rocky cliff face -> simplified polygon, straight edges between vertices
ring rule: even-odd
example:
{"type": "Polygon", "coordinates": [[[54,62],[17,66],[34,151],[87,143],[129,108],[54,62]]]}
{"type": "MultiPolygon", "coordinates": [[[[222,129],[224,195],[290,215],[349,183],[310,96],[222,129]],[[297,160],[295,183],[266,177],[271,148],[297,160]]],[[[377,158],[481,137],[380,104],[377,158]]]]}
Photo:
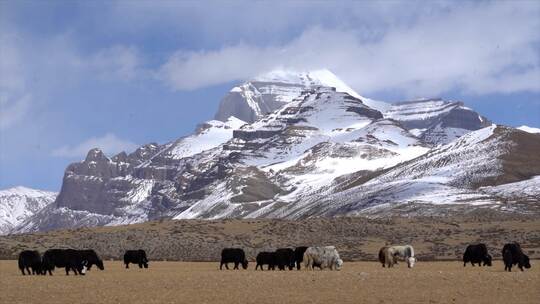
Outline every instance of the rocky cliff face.
{"type": "Polygon", "coordinates": [[[460,102],[438,100],[420,100],[392,105],[372,100],[359,95],[326,70],[299,74],[280,71],[259,77],[233,88],[222,101],[215,120],[201,124],[193,134],[165,144],[147,144],[130,154],[122,153],[110,158],[97,149],[91,150],[84,161],[67,166],[61,191],[55,203],[32,216],[16,227],[18,232],[98,225],[116,225],[165,218],[250,218],[257,217],[290,218],[367,214],[378,216],[397,213],[410,215],[461,212],[481,206],[503,211],[528,212],[538,201],[530,190],[539,181],[540,167],[535,166],[539,140],[537,135],[493,124],[460,102]],[[520,183],[526,184],[528,190],[519,190],[520,183]]]}

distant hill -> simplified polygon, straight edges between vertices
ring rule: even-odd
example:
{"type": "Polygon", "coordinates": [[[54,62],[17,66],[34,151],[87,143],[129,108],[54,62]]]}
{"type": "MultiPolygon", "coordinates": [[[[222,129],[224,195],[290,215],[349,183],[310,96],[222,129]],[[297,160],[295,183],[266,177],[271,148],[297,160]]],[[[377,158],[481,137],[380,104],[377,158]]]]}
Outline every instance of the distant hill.
{"type": "Polygon", "coordinates": [[[380,219],[370,219],[358,217],[312,218],[302,220],[260,219],[239,220],[235,219],[211,220],[169,220],[111,227],[80,228],[73,230],[61,230],[46,232],[0,236],[0,259],[15,259],[21,250],[36,249],[42,252],[51,248],[93,248],[105,259],[119,259],[127,249],[145,249],[151,260],[218,261],[222,247],[241,247],[245,249],[249,259],[253,260],[258,252],[287,247],[335,245],[345,260],[375,260],[380,247],[387,243],[402,244],[412,244],[420,261],[433,260],[460,260],[467,244],[481,242],[486,243],[490,252],[495,258],[500,258],[501,247],[508,242],[518,241],[531,258],[540,258],[540,221],[537,217],[493,212],[488,209],[481,209],[466,216],[420,217],[411,218],[395,217],[380,219]]]}

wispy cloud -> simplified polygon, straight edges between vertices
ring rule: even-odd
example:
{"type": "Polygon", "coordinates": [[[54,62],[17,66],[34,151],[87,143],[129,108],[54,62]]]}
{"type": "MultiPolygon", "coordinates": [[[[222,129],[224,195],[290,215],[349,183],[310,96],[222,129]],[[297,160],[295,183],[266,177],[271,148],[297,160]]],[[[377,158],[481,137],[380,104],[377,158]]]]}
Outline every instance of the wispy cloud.
{"type": "Polygon", "coordinates": [[[142,57],[135,47],[118,44],[113,46],[100,48],[92,52],[86,53],[79,50],[73,37],[61,34],[45,39],[40,39],[23,34],[13,30],[0,29],[0,128],[5,129],[11,128],[29,116],[33,110],[55,100],[47,95],[62,92],[71,86],[77,86],[83,82],[93,81],[114,82],[124,82],[131,81],[140,77],[148,77],[148,73],[142,67],[142,57]]]}
{"type": "Polygon", "coordinates": [[[24,77],[23,68],[24,63],[17,48],[12,42],[16,41],[20,38],[15,35],[9,35],[0,33],[0,130],[7,129],[22,119],[27,113],[30,107],[31,95],[28,91],[27,85],[27,81],[24,77]]]}
{"type": "Polygon", "coordinates": [[[29,110],[31,101],[31,95],[27,94],[20,96],[14,96],[7,92],[0,92],[0,131],[8,128],[15,124],[19,121],[23,119],[26,114],[29,110]]]}
{"type": "Polygon", "coordinates": [[[141,65],[141,57],[137,49],[132,46],[116,45],[109,48],[102,49],[90,56],[90,57],[86,64],[86,67],[97,72],[99,76],[104,79],[121,80],[128,81],[133,79],[142,74],[141,65]]]}
{"type": "Polygon", "coordinates": [[[540,60],[538,54],[540,19],[540,4],[536,2],[485,2],[478,4],[466,4],[427,14],[409,22],[390,27],[372,39],[367,39],[362,29],[330,29],[318,26],[310,28],[291,41],[279,45],[263,46],[241,43],[212,50],[194,51],[180,50],[173,54],[161,68],[159,75],[172,88],[178,90],[191,90],[226,82],[242,80],[281,66],[302,70],[321,68],[330,69],[361,93],[367,95],[386,90],[395,90],[407,95],[433,95],[456,89],[473,94],[506,93],[525,91],[540,92],[540,60]]]}
{"type": "Polygon", "coordinates": [[[128,140],[122,139],[111,133],[108,133],[101,137],[93,137],[86,140],[79,144],[72,146],[64,146],[52,151],[52,155],[59,157],[76,158],[74,157],[83,158],[88,152],[88,151],[94,148],[98,148],[108,155],[112,155],[124,151],[128,152],[135,150],[138,145],[128,140]]]}

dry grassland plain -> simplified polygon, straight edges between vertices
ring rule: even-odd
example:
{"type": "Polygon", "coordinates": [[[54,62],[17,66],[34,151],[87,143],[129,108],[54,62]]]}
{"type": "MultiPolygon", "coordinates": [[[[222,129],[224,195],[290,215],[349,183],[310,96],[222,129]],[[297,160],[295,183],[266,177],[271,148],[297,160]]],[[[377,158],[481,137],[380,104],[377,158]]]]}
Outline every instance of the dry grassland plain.
{"type": "Polygon", "coordinates": [[[214,303],[513,303],[540,303],[540,264],[538,260],[532,261],[532,268],[523,272],[517,270],[510,273],[503,271],[502,261],[494,261],[493,267],[463,267],[459,261],[449,262],[419,262],[414,269],[408,269],[403,262],[394,269],[383,268],[376,262],[346,262],[342,271],[254,271],[254,263],[250,263],[249,270],[219,271],[218,263],[200,262],[151,262],[149,269],[140,269],[136,266],[126,270],[120,262],[106,262],[104,271],[93,269],[85,276],[66,276],[63,269],[57,269],[53,276],[22,276],[13,260],[0,262],[0,303],[214,303]]]}

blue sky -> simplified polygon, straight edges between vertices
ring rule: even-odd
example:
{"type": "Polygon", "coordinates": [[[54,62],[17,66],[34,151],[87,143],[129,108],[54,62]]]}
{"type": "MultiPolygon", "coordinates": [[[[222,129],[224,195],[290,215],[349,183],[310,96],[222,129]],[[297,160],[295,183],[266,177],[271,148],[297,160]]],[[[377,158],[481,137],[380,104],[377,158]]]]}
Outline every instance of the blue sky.
{"type": "Polygon", "coordinates": [[[132,151],[137,145],[152,142],[163,143],[191,133],[197,124],[213,117],[220,99],[234,84],[274,68],[305,70],[328,68],[362,95],[381,100],[396,101],[419,97],[439,97],[462,101],[495,122],[513,126],[528,125],[540,128],[540,1],[477,1],[473,2],[399,1],[342,1],[338,3],[311,1],[256,2],[248,1],[176,1],[0,1],[0,189],[18,185],[58,191],[66,165],[84,158],[87,147],[100,146],[109,154],[124,150],[132,151]]]}

